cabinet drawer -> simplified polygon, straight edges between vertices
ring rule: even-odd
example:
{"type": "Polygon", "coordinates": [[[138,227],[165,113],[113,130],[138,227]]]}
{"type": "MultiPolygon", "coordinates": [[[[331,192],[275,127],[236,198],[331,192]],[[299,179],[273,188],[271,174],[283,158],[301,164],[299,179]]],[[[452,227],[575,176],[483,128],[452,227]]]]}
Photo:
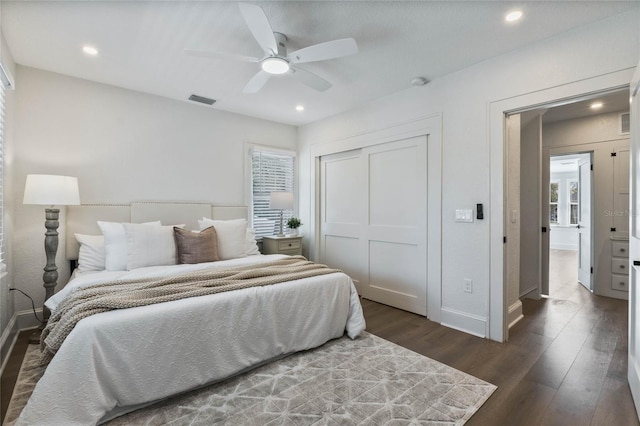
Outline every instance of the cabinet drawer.
{"type": "Polygon", "coordinates": [[[300,239],[295,239],[297,240],[279,241],[278,244],[278,250],[282,252],[286,250],[295,250],[297,253],[297,249],[301,249],[301,243],[300,239]]]}
{"type": "Polygon", "coordinates": [[[622,275],[612,274],[611,279],[611,288],[615,290],[626,291],[628,291],[628,275],[622,275]]]}
{"type": "Polygon", "coordinates": [[[626,258],[612,258],[612,268],[611,272],[613,273],[620,274],[628,274],[629,265],[628,263],[628,259],[626,258]]]}
{"type": "Polygon", "coordinates": [[[296,255],[301,255],[302,253],[301,249],[299,248],[295,249],[293,249],[281,250],[280,253],[281,254],[293,256],[296,255]]]}
{"type": "Polygon", "coordinates": [[[628,242],[624,241],[613,241],[612,244],[612,256],[615,257],[628,257],[629,253],[628,244],[628,242]]]}

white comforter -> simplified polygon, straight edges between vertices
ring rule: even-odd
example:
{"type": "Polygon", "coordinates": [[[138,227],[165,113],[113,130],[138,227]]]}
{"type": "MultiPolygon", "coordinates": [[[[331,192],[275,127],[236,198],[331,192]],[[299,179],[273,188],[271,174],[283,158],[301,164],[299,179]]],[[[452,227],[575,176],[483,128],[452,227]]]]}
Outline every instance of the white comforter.
{"type": "MultiPolygon", "coordinates": [[[[225,378],[265,361],[293,352],[316,347],[331,339],[342,336],[345,330],[352,339],[358,336],[366,326],[356,291],[350,278],[341,272],[269,286],[253,288],[98,314],[81,320],[65,341],[51,362],[18,420],[17,425],[88,425],[107,420],[141,405],[225,378]]],[[[48,301],[47,306],[53,310],[61,300],[75,289],[107,280],[157,276],[211,267],[225,267],[270,261],[284,256],[267,255],[206,264],[143,268],[128,272],[107,272],[79,274],[62,290],[48,301]]]]}

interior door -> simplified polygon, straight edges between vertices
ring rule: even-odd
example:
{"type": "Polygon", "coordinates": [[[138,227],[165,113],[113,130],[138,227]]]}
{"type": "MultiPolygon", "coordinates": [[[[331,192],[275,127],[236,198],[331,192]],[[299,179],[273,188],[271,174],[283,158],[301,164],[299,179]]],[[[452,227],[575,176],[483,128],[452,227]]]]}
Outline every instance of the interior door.
{"type": "Polygon", "coordinates": [[[321,229],[320,261],[332,267],[341,269],[352,278],[360,295],[363,290],[363,285],[366,281],[366,260],[361,245],[363,221],[363,214],[362,207],[365,201],[364,195],[362,177],[364,173],[363,160],[361,149],[321,157],[321,192],[320,209],[321,229]]]}
{"type": "Polygon", "coordinates": [[[427,147],[426,135],[405,140],[387,143],[363,149],[365,160],[365,174],[364,179],[367,183],[364,193],[367,200],[366,225],[364,229],[364,240],[368,254],[368,280],[364,295],[370,299],[422,315],[427,315],[427,147]]]}
{"type": "Polygon", "coordinates": [[[640,88],[640,63],[636,70],[631,86],[631,110],[630,114],[631,134],[630,192],[631,230],[629,238],[630,258],[630,265],[633,265],[630,271],[629,299],[628,303],[629,311],[628,328],[629,332],[628,357],[628,380],[637,413],[640,413],[640,329],[638,325],[640,318],[638,311],[640,307],[640,294],[637,289],[640,282],[640,104],[640,97],[638,92],[640,88]]]}
{"type": "Polygon", "coordinates": [[[579,191],[578,216],[578,281],[584,286],[591,291],[593,290],[592,275],[591,271],[592,265],[592,258],[591,235],[592,231],[591,208],[591,194],[592,188],[591,183],[592,179],[591,160],[591,153],[587,158],[580,160],[578,164],[579,172],[578,193],[579,191]]]}
{"type": "Polygon", "coordinates": [[[427,137],[423,136],[385,143],[343,153],[324,156],[320,159],[321,166],[320,209],[321,213],[320,251],[323,263],[340,268],[352,277],[360,294],[366,298],[423,315],[427,315],[427,137]]]}

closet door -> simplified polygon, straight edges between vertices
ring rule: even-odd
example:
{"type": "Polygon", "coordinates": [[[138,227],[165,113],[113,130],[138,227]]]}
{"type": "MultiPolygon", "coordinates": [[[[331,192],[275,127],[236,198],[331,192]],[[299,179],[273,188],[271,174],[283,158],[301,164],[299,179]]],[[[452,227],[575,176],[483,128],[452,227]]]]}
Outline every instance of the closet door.
{"type": "Polygon", "coordinates": [[[362,248],[362,242],[364,211],[363,207],[365,202],[363,178],[364,174],[363,159],[361,150],[356,150],[321,157],[321,195],[320,199],[321,237],[320,248],[321,262],[335,268],[339,268],[349,275],[353,280],[359,293],[362,294],[362,284],[366,279],[365,257],[366,253],[362,248]]]}
{"type": "Polygon", "coordinates": [[[359,293],[366,298],[423,315],[427,312],[427,138],[423,136],[376,145],[358,150],[321,157],[321,249],[322,261],[333,267],[341,268],[354,279],[359,293]]]}
{"type": "Polygon", "coordinates": [[[364,240],[367,244],[369,273],[365,297],[422,315],[427,314],[427,180],[427,145],[425,136],[373,146],[362,151],[365,157],[367,187],[365,193],[368,219],[364,228],[364,240]]]}

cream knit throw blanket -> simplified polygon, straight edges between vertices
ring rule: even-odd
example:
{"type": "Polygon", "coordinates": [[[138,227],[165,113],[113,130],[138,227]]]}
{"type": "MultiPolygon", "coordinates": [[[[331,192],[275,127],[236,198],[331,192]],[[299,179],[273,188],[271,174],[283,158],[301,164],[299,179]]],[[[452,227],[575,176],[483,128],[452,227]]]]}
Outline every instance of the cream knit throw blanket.
{"type": "Polygon", "coordinates": [[[193,297],[258,286],[263,286],[320,275],[341,272],[307,260],[301,256],[293,256],[262,264],[224,269],[210,269],[167,277],[116,281],[78,289],[62,301],[50,318],[41,336],[41,347],[43,351],[42,363],[47,363],[59,349],[65,339],[80,320],[91,315],[117,309],[129,308],[193,297]]]}

